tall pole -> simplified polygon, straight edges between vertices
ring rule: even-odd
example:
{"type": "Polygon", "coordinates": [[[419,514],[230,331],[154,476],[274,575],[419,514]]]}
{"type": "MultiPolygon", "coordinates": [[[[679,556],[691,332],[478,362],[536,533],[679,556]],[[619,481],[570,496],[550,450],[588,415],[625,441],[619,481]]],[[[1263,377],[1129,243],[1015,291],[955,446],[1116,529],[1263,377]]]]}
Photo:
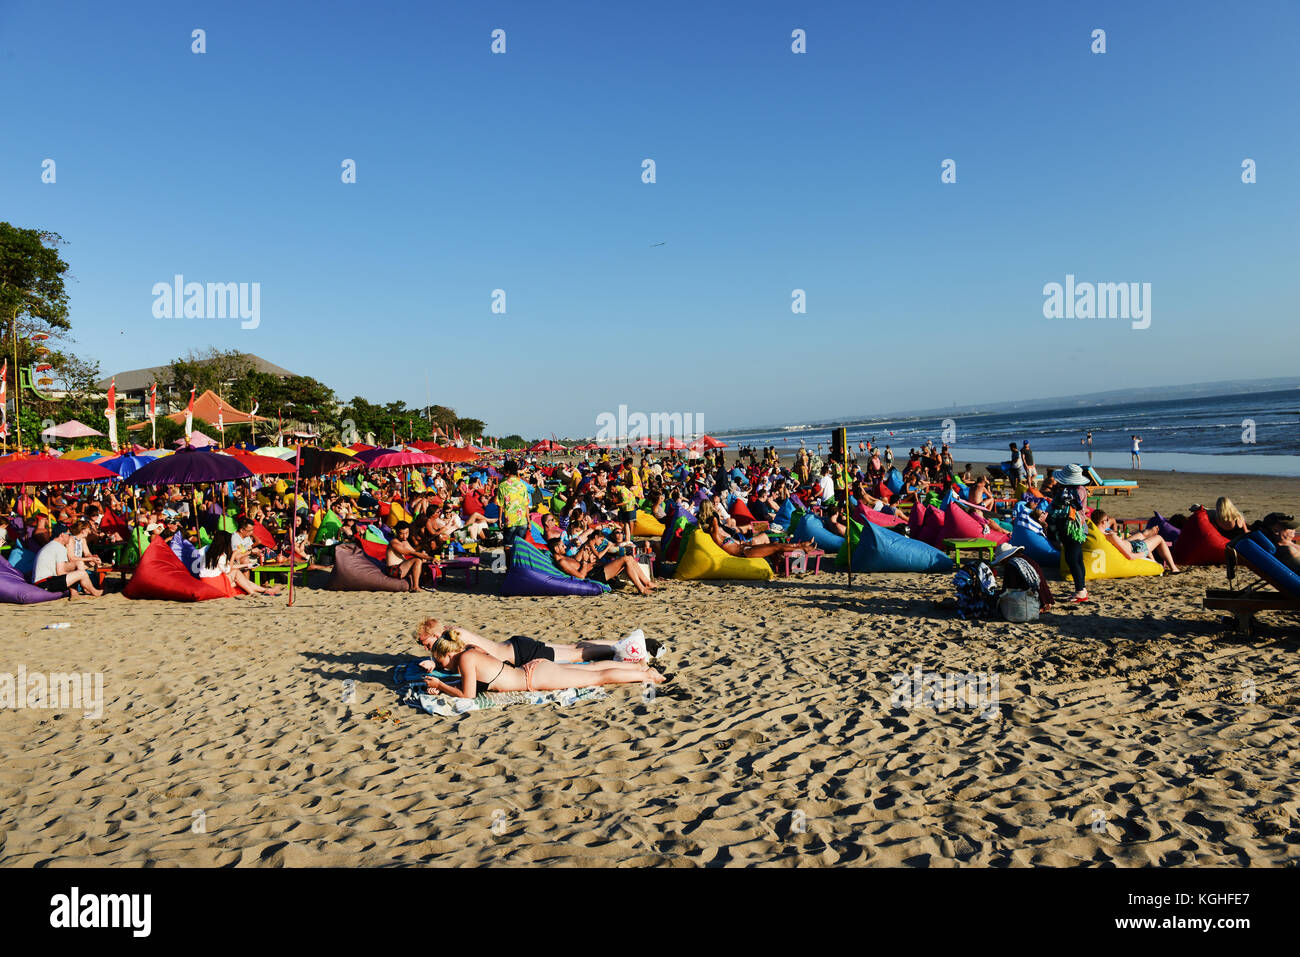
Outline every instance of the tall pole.
{"type": "Polygon", "coordinates": [[[289,520],[290,529],[289,536],[289,576],[288,606],[292,607],[294,600],[294,571],[296,564],[296,528],[299,475],[301,456],[301,443],[296,448],[295,458],[294,485],[293,497],[291,501],[289,520]]]}
{"type": "Polygon", "coordinates": [[[853,516],[850,506],[850,491],[848,462],[847,433],[846,431],[845,446],[843,454],[844,498],[846,521],[846,541],[847,555],[848,587],[852,589],[852,555],[855,542],[852,535],[853,516]]]}
{"type": "Polygon", "coordinates": [[[21,385],[18,361],[18,341],[16,320],[21,307],[21,303],[15,307],[12,319],[14,367],[15,445],[17,453],[21,454],[22,450],[20,404],[21,385]]]}

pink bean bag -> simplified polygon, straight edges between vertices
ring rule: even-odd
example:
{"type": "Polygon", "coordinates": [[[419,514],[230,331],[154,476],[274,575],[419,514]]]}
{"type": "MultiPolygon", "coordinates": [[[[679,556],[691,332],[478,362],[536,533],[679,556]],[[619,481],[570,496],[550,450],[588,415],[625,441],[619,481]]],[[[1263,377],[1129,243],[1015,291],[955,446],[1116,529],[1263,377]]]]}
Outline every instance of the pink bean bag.
{"type": "Polygon", "coordinates": [[[982,521],[954,502],[949,504],[945,514],[944,529],[946,538],[983,538],[998,544],[1007,542],[1010,536],[990,521],[988,531],[984,530],[982,521]]]}
{"type": "Polygon", "coordinates": [[[936,508],[929,506],[922,525],[920,536],[920,540],[940,550],[944,548],[943,541],[945,537],[953,537],[947,534],[945,523],[945,513],[936,508]]]}
{"type": "Polygon", "coordinates": [[[906,524],[905,520],[897,515],[893,515],[866,508],[860,502],[855,511],[855,517],[860,521],[865,521],[877,525],[888,528],[906,524]]]}
{"type": "Polygon", "coordinates": [[[912,508],[908,518],[907,524],[910,537],[915,540],[921,540],[921,532],[924,525],[924,521],[929,510],[929,506],[922,504],[917,504],[912,508]]]}
{"type": "Polygon", "coordinates": [[[1225,564],[1225,549],[1229,541],[1213,524],[1206,510],[1202,507],[1191,514],[1181,530],[1177,539],[1171,546],[1171,551],[1174,561],[1179,565],[1204,565],[1225,564]]]}

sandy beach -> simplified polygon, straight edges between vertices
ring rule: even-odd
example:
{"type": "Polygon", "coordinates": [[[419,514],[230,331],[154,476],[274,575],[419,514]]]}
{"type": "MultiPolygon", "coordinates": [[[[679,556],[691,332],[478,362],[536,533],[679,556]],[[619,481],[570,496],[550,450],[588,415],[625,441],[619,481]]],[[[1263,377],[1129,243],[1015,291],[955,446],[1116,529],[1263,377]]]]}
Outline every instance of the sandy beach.
{"type": "MultiPolygon", "coordinates": [[[[854,575],[828,573],[756,584],[665,581],[646,599],[627,590],[597,598],[505,598],[452,585],[439,594],[363,594],[301,589],[291,610],[283,597],[174,604],[107,598],[6,608],[0,618],[0,672],[103,672],[103,717],[28,709],[0,711],[0,865],[379,866],[398,864],[725,865],[1294,865],[1300,858],[1300,644],[1295,616],[1266,615],[1255,638],[1227,637],[1219,614],[1199,608],[1205,587],[1225,587],[1220,566],[1171,577],[1095,582],[1090,605],[1058,608],[1035,624],[966,623],[935,603],[952,595],[951,575],[854,575]],[[612,688],[608,698],[563,709],[521,706],[446,719],[397,706],[390,670],[416,653],[412,628],[430,613],[501,639],[517,633],[557,642],[620,637],[635,626],[671,645],[670,682],[647,701],[640,686],[612,688]],[[891,708],[895,675],[913,670],[997,677],[992,709],[891,708]],[[355,701],[344,702],[347,680],[355,681],[355,701]]],[[[1300,480],[1141,472],[1141,491],[1106,503],[1121,518],[1180,512],[1227,493],[1251,520],[1274,508],[1294,511],[1300,480]]]]}

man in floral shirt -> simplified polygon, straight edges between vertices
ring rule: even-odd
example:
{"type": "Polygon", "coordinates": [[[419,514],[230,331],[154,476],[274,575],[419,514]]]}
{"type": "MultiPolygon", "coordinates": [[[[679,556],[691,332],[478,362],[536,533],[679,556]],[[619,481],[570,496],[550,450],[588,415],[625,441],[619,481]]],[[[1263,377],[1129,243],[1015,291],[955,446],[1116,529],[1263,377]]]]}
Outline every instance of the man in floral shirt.
{"type": "Polygon", "coordinates": [[[515,539],[526,536],[529,523],[530,500],[527,486],[518,476],[519,467],[517,462],[512,460],[505,464],[504,469],[506,477],[498,487],[495,500],[500,510],[500,520],[506,552],[507,563],[512,564],[515,539]]]}

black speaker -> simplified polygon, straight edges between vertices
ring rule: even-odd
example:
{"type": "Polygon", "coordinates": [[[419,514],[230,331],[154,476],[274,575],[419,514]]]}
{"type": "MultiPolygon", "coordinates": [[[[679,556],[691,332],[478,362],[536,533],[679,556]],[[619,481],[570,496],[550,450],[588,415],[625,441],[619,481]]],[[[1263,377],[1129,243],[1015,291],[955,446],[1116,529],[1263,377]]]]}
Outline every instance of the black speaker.
{"type": "Polygon", "coordinates": [[[842,462],[847,460],[847,428],[834,429],[831,435],[831,457],[836,460],[842,462]]]}

